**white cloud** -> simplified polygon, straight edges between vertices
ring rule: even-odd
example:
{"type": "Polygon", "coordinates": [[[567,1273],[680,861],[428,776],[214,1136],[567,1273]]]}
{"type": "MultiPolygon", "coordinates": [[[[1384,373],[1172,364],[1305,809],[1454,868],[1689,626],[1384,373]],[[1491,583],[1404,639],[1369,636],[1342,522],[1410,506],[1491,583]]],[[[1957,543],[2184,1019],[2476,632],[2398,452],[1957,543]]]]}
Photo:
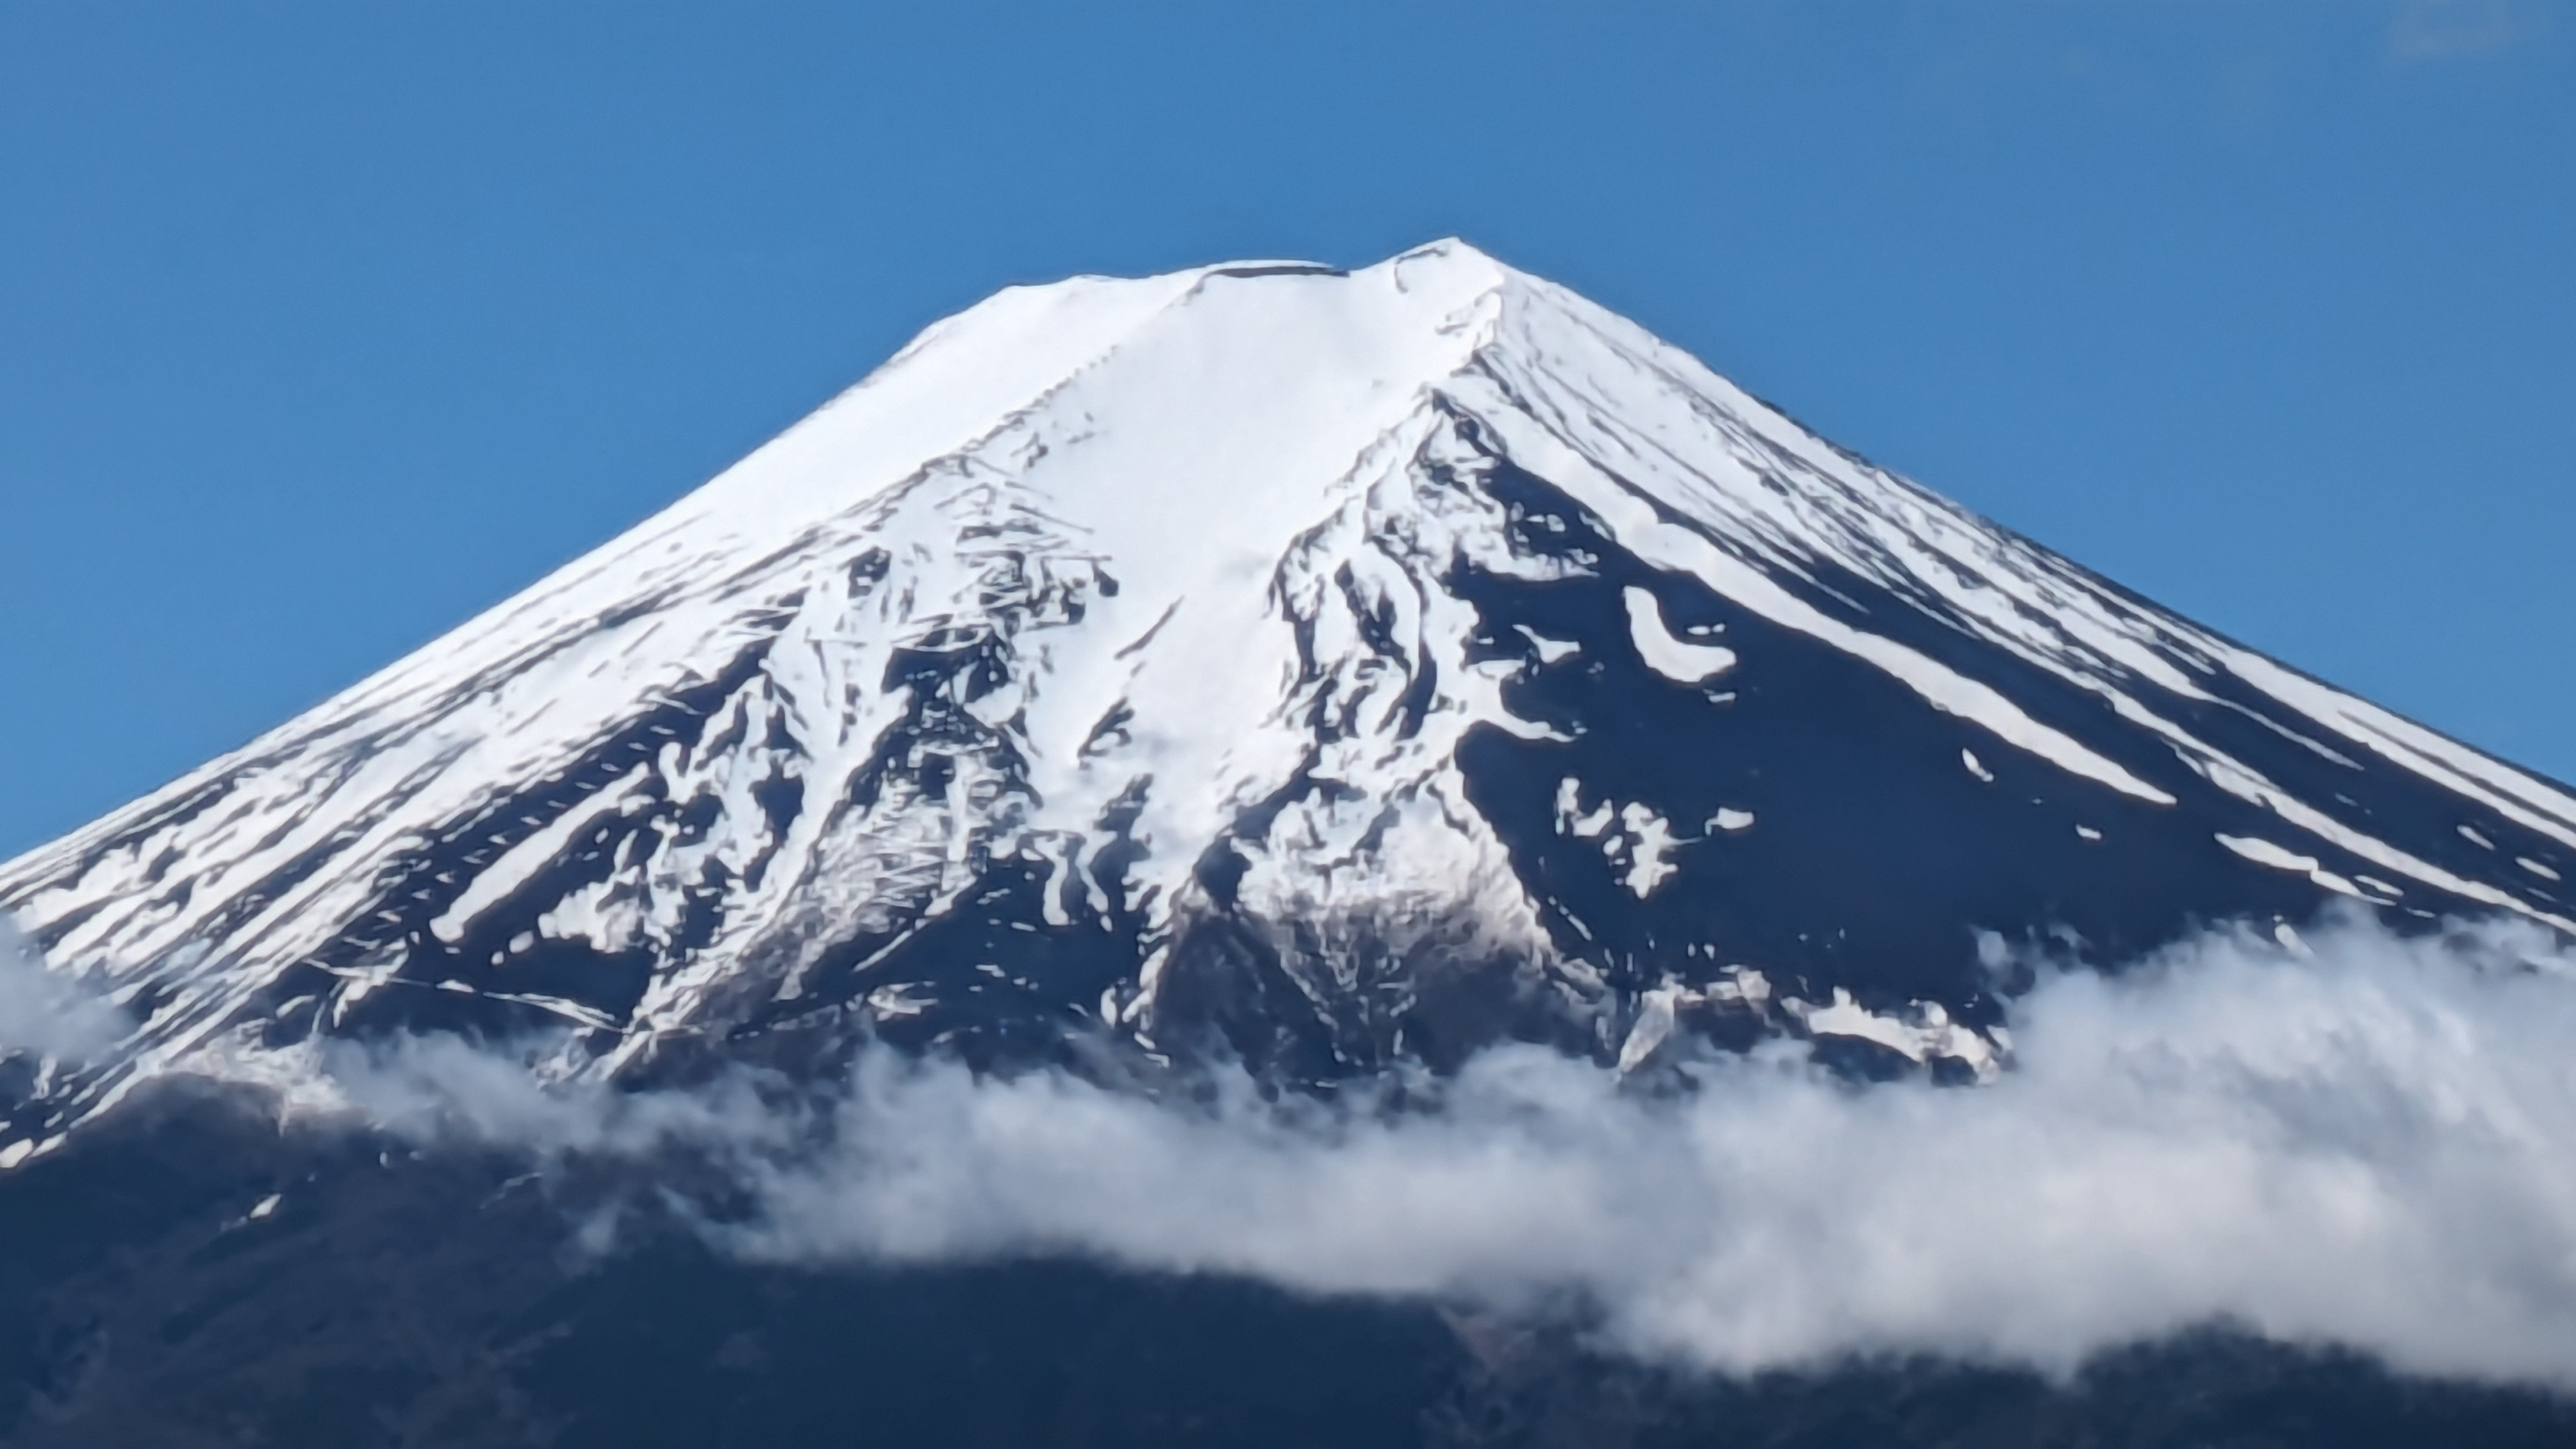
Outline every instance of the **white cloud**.
{"type": "Polygon", "coordinates": [[[131,1023],[121,1011],[93,992],[81,978],[49,968],[37,946],[21,933],[8,913],[0,911],[0,1056],[23,1052],[69,1061],[85,1061],[109,1049],[130,1030],[131,1023]]]}
{"type": "Polygon", "coordinates": [[[2389,54],[2405,63],[2496,53],[2538,36],[2547,30],[2548,7],[2525,0],[2405,0],[2394,11],[2388,33],[2389,54]]]}
{"type": "Polygon", "coordinates": [[[2210,935],[2116,976],[2051,972],[2014,1007],[2014,1068],[1984,1088],[1849,1084],[1815,1069],[1794,1046],[1700,1062],[1695,1094],[1651,1101],[1593,1066],[1522,1048],[1488,1053],[1448,1087],[1436,1111],[1266,1103],[1247,1081],[1220,1082],[1213,1101],[1162,1104],[1053,1073],[978,1079],[956,1065],[870,1056],[842,1097],[793,1103],[747,1078],[693,1094],[539,1091],[515,1064],[434,1042],[339,1066],[359,1104],[398,1127],[571,1151],[633,1152],[680,1145],[726,1162],[758,1211],[711,1232],[740,1254],[771,1260],[939,1260],[1064,1251],[1154,1270],[1235,1272],[1310,1291],[1432,1295],[1507,1308],[1582,1301],[1608,1341],[1647,1357],[1739,1372],[1880,1352],[1922,1352],[2067,1370],[2095,1351],[2220,1319],[2283,1340],[2342,1342],[2412,1371],[2576,1385],[2576,961],[2543,935],[2500,925],[2405,942],[2356,921],[2309,934],[2304,955],[2248,931],[2210,935]]]}

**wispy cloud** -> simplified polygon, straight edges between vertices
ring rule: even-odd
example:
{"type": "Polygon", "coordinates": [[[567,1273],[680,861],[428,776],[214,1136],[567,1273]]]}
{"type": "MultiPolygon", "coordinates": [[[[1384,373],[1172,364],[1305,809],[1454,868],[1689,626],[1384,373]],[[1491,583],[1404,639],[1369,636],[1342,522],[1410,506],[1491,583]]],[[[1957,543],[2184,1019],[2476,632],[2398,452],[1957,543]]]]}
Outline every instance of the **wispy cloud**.
{"type": "Polygon", "coordinates": [[[2387,40],[2390,56],[2404,62],[2434,61],[2499,52],[2544,33],[2550,20],[2547,7],[2525,0],[2403,0],[2392,17],[2387,40]]]}
{"type": "Polygon", "coordinates": [[[755,1211],[706,1230],[734,1253],[769,1261],[944,1260],[1067,1252],[1155,1270],[1245,1274],[1305,1291],[1437,1296],[1510,1310],[1580,1302],[1607,1340],[1648,1357],[1737,1372],[1882,1352],[1924,1352],[2066,1370],[2098,1350],[2217,1320],[2281,1339],[2352,1344],[2412,1371],[2576,1385],[2576,964],[2545,936],[2501,926],[2404,941],[2356,921],[2315,935],[2304,956],[2251,933],[2216,933],[2121,974],[2051,973],[2014,1007],[2015,1068],[1986,1088],[1848,1084],[1818,1069],[1793,1045],[1695,1064],[1696,1091],[1651,1098],[1588,1064],[1518,1048],[1477,1060],[1429,1111],[1266,1102],[1248,1081],[1222,1081],[1208,1099],[1162,1103],[1055,1073],[981,1078],[954,1064],[869,1056],[845,1088],[802,1098],[747,1077],[691,1094],[538,1088],[515,1063],[450,1042],[412,1042],[334,1064],[349,1103],[401,1130],[567,1151],[643,1154],[678,1147],[722,1163],[755,1211]]]}
{"type": "Polygon", "coordinates": [[[71,974],[50,969],[34,943],[24,936],[6,912],[0,912],[0,1056],[21,1051],[66,1061],[86,1061],[109,1049],[131,1029],[127,1016],[71,974]]]}

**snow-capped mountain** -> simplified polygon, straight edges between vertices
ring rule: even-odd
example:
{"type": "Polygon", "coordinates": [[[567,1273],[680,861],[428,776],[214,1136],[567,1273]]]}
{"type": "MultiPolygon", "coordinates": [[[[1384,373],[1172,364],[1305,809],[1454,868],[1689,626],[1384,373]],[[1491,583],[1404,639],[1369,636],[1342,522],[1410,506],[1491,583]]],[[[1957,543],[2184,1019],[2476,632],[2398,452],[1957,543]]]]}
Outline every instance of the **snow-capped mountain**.
{"type": "Polygon", "coordinates": [[[1528,1036],[1636,1068],[1677,1030],[1737,1039],[1781,1029],[1974,1076],[1998,1059],[1993,945],[2055,932],[2110,960],[2217,917],[2302,921],[2341,898],[2404,920],[2507,911],[2576,933],[2576,797],[2544,781],[2231,643],[1826,442],[1640,328],[1453,241],[1358,271],[1263,263],[1013,289],[930,329],[872,376],[666,512],[326,704],[88,828],[0,867],[0,903],[64,970],[110,991],[135,1028],[107,1062],[32,1064],[28,1103],[0,1137],[0,1166],[19,1163],[157,1072],[290,1075],[319,1037],[400,1028],[569,1029],[558,1071],[633,1070],[691,1044],[775,1044],[820,1027],[994,1057],[1107,1039],[1156,1053],[1215,1039],[1272,1071],[1320,1079],[1528,1036]]]}

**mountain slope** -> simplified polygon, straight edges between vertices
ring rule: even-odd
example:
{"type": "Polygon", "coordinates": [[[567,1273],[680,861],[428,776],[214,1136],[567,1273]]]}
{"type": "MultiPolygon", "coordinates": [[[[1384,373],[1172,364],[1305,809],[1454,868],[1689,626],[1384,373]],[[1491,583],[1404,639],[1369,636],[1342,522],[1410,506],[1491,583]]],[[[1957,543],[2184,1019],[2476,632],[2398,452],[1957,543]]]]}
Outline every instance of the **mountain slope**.
{"type": "Polygon", "coordinates": [[[2219,916],[2301,921],[2341,899],[2405,920],[2504,910],[2575,933],[2576,797],[2204,630],[1823,441],[1629,323],[1453,241],[1352,273],[1273,263],[1012,290],[929,330],[877,373],[670,510],[337,698],[129,808],[0,868],[0,900],[62,968],[114,992],[137,1026],[105,1063],[39,1063],[0,1153],[13,1166],[159,1072],[290,1077],[320,1037],[399,1029],[570,1030],[554,1071],[628,1071],[706,1045],[746,1051],[861,1032],[993,1058],[1116,1039],[1155,1053],[1208,1038],[1288,1076],[1320,1079],[1526,1036],[1638,1066],[1673,1032],[1804,1031],[1873,1063],[1984,1073],[1998,1056],[1992,942],[2062,933],[2114,958],[2219,916]]]}

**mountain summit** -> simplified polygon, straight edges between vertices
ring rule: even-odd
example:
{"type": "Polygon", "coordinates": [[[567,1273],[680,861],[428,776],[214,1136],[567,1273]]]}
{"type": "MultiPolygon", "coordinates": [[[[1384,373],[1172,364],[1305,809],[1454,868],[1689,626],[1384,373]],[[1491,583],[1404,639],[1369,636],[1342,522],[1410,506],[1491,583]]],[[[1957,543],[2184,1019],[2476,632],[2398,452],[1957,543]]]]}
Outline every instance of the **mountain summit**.
{"type": "Polygon", "coordinates": [[[994,1061],[1124,1044],[1155,1056],[1212,1045],[1296,1081],[1456,1060],[1497,1039],[1543,1040],[1634,1070],[1677,1035],[1807,1034],[1871,1070],[1988,1074],[2001,1056],[1995,946],[2048,938],[2108,960],[2224,917],[2299,924],[2340,899],[2398,922],[2509,911],[2575,934],[2576,797],[2231,642],[1829,444],[1633,324],[1455,241],[1355,271],[1274,262],[1012,289],[931,328],[876,373],[666,512],[307,714],[84,830],[0,867],[0,898],[54,965],[108,990],[134,1029],[102,1063],[44,1062],[0,1149],[13,1167],[150,1077],[179,1068],[275,1079],[328,1037],[414,1029],[564,1033],[557,1072],[624,1073],[696,1051],[785,1051],[857,1034],[994,1061]]]}

